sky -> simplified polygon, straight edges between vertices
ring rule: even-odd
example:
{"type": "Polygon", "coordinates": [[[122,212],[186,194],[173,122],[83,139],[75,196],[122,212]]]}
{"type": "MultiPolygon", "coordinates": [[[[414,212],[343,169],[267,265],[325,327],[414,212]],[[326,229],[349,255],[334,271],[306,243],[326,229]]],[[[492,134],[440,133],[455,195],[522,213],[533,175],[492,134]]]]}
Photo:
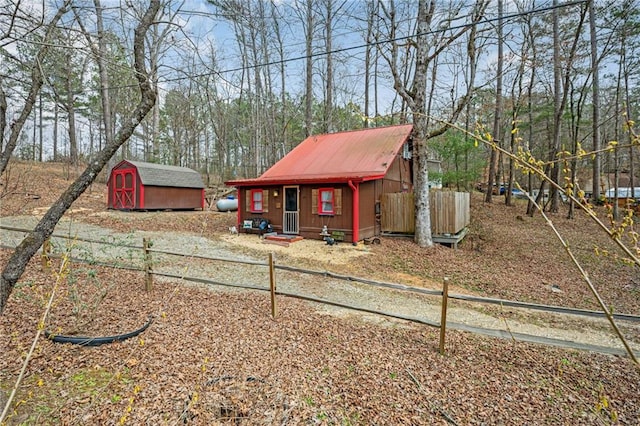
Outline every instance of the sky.
{"type": "MultiPolygon", "coordinates": [[[[229,22],[216,16],[216,8],[204,0],[171,0],[158,26],[159,31],[167,31],[165,46],[170,46],[162,52],[163,59],[159,72],[161,83],[161,99],[173,85],[186,85],[190,76],[211,72],[211,55],[213,50],[216,59],[215,76],[220,92],[230,98],[236,97],[240,91],[238,81],[242,65],[233,27],[229,22]],[[189,65],[195,59],[202,63],[189,65]]],[[[361,105],[364,99],[363,64],[364,48],[348,49],[364,45],[364,36],[361,30],[364,0],[347,0],[342,18],[336,25],[332,50],[347,49],[334,55],[337,89],[337,104],[345,104],[349,99],[361,105]]],[[[293,24],[281,28],[286,43],[286,82],[288,91],[295,97],[301,97],[304,85],[304,75],[305,35],[299,19],[292,19],[293,24]]],[[[126,36],[130,41],[136,21],[134,8],[122,8],[123,0],[102,0],[105,13],[107,27],[122,34],[123,22],[127,28],[126,36]]],[[[459,67],[444,64],[438,77],[443,91],[435,100],[445,105],[449,100],[448,89],[457,84],[464,84],[465,77],[459,67]]],[[[380,103],[379,111],[383,114],[391,112],[391,104],[396,95],[387,71],[379,73],[380,103]]],[[[323,96],[323,88],[321,76],[324,72],[324,56],[314,58],[315,96],[321,101],[323,96]]],[[[90,17],[93,10],[93,0],[76,0],[73,5],[90,17]]],[[[495,52],[485,51],[479,70],[490,70],[495,60],[495,52]]],[[[288,18],[297,18],[290,7],[294,0],[281,0],[278,4],[288,18]]],[[[20,4],[24,11],[31,8],[35,11],[42,7],[42,0],[25,0],[20,4]]],[[[321,51],[324,47],[324,38],[319,27],[315,35],[316,50],[321,51]]],[[[505,13],[515,11],[512,1],[506,1],[505,13]]],[[[93,28],[93,18],[84,21],[89,29],[93,28]]],[[[4,46],[11,52],[15,52],[15,43],[4,46]]],[[[278,91],[279,79],[274,78],[274,91],[278,91]]],[[[61,0],[52,0],[46,4],[60,4],[61,0]]],[[[48,14],[53,13],[54,8],[48,8],[48,14]]],[[[146,2],[141,0],[138,4],[143,6],[146,2]]],[[[455,60],[455,52],[449,59],[455,60]]],[[[448,23],[456,24],[455,20],[448,23]]]]}

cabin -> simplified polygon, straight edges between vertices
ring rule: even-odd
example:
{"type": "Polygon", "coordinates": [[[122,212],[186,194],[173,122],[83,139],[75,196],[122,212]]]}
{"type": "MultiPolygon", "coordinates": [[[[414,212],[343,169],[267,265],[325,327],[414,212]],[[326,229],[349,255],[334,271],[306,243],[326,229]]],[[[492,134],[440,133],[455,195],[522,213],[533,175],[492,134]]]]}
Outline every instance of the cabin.
{"type": "Polygon", "coordinates": [[[310,136],[258,178],[226,181],[227,185],[236,187],[238,191],[237,221],[239,230],[248,232],[269,230],[278,233],[314,239],[323,239],[327,236],[337,236],[342,240],[355,243],[381,234],[381,196],[388,193],[405,193],[413,191],[410,137],[412,128],[410,124],[310,136]]]}
{"type": "Polygon", "coordinates": [[[107,204],[109,209],[126,210],[182,210],[205,209],[205,188],[200,174],[190,168],[127,160],[123,160],[111,169],[107,183],[108,189],[107,204]]]}

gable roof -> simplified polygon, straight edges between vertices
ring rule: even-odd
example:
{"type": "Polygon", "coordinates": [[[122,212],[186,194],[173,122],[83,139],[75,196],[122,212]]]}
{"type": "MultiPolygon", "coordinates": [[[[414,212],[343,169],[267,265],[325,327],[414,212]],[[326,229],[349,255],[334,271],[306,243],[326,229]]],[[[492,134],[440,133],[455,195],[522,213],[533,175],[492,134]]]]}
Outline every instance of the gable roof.
{"type": "Polygon", "coordinates": [[[137,161],[124,160],[114,167],[114,169],[126,162],[134,166],[137,170],[143,185],[148,186],[180,187],[185,188],[204,188],[204,186],[201,175],[197,172],[189,168],[184,167],[164,165],[137,161]]]}
{"type": "Polygon", "coordinates": [[[395,158],[411,134],[413,125],[409,124],[310,136],[258,178],[226,181],[227,186],[249,186],[261,184],[293,184],[321,182],[339,182],[375,180],[384,177],[395,158]]]}

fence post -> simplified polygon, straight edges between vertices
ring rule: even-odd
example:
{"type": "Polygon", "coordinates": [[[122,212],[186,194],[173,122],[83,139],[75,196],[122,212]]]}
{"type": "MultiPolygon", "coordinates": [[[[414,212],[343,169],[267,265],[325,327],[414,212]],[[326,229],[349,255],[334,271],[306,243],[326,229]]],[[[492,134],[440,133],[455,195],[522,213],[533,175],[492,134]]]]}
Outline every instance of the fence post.
{"type": "Polygon", "coordinates": [[[50,270],[50,256],[51,246],[50,239],[48,238],[46,239],[45,239],[42,246],[42,250],[41,261],[42,268],[45,272],[49,272],[50,270]]]}
{"type": "Polygon", "coordinates": [[[270,288],[271,300],[271,309],[272,317],[275,318],[277,314],[276,300],[275,297],[276,288],[275,275],[275,271],[273,259],[273,253],[269,253],[268,263],[269,263],[270,288]]]}
{"type": "Polygon", "coordinates": [[[144,260],[145,280],[145,290],[149,293],[152,289],[152,261],[151,254],[149,250],[151,243],[147,238],[143,238],[143,256],[144,260]]]}
{"type": "Polygon", "coordinates": [[[448,279],[446,276],[443,281],[442,302],[442,307],[440,325],[440,337],[439,350],[441,355],[444,355],[445,351],[445,344],[446,322],[447,313],[448,293],[448,279]]]}

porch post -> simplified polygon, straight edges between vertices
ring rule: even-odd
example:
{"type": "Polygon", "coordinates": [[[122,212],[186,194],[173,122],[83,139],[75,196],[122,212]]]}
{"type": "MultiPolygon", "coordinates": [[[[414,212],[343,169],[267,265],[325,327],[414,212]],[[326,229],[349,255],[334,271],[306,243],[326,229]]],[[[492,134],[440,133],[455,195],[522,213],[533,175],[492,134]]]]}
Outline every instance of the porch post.
{"type": "Polygon", "coordinates": [[[236,193],[237,197],[237,229],[240,233],[242,229],[241,222],[242,212],[241,214],[242,209],[242,205],[241,200],[242,200],[241,193],[241,187],[236,187],[237,189],[236,193]]]}
{"type": "Polygon", "coordinates": [[[353,213],[352,222],[353,229],[352,230],[352,243],[355,244],[358,242],[359,238],[359,184],[357,181],[354,185],[353,181],[349,180],[348,183],[353,193],[352,201],[353,199],[352,209],[353,213]]]}

